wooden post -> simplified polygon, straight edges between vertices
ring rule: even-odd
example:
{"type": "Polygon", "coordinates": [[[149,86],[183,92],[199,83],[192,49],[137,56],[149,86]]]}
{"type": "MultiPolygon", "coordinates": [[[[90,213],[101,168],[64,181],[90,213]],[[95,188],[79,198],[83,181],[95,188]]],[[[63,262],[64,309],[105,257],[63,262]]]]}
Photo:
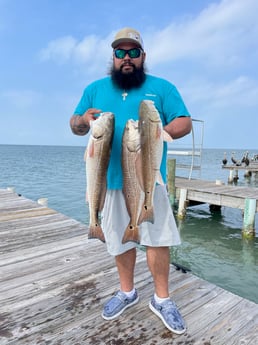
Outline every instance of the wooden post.
{"type": "Polygon", "coordinates": [[[255,235],[255,221],[256,203],[256,199],[245,199],[245,203],[244,216],[242,234],[244,238],[247,238],[254,237],[255,235]]]}
{"type": "Polygon", "coordinates": [[[238,169],[235,169],[235,174],[234,178],[233,178],[236,183],[238,179],[239,179],[238,174],[238,169]]]}
{"type": "Polygon", "coordinates": [[[43,206],[46,206],[47,208],[48,204],[48,198],[40,198],[39,200],[38,198],[38,202],[37,200],[38,204],[39,204],[43,206]]]}
{"type": "Polygon", "coordinates": [[[178,213],[177,217],[180,219],[182,219],[184,218],[186,214],[187,196],[187,189],[180,189],[180,195],[179,202],[178,213]]]}
{"type": "Polygon", "coordinates": [[[175,179],[176,163],[176,159],[168,159],[167,164],[167,170],[168,174],[167,178],[168,190],[170,203],[173,207],[175,204],[176,196],[175,179]]]}
{"type": "Polygon", "coordinates": [[[229,175],[228,182],[231,183],[233,182],[233,176],[234,170],[232,169],[229,170],[229,175]]]}

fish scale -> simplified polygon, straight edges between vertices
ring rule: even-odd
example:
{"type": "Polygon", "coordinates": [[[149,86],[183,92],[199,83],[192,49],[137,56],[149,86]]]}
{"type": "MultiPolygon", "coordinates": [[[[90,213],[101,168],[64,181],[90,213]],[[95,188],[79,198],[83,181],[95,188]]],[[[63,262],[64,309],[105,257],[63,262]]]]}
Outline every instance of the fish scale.
{"type": "Polygon", "coordinates": [[[86,170],[87,200],[89,204],[89,209],[90,221],[88,238],[97,238],[104,242],[106,242],[99,218],[104,205],[107,186],[106,178],[110,155],[111,151],[111,147],[114,129],[114,114],[110,112],[104,112],[95,120],[91,122],[91,133],[85,154],[86,170]]]}
{"type": "Polygon", "coordinates": [[[141,178],[142,169],[141,164],[140,139],[139,127],[138,126],[138,121],[128,120],[125,127],[123,135],[122,146],[122,159],[123,181],[123,193],[129,217],[130,217],[129,223],[125,231],[122,241],[124,243],[131,241],[139,243],[139,236],[138,219],[141,205],[142,201],[142,192],[139,181],[141,178]]]}
{"type": "Polygon", "coordinates": [[[144,221],[154,223],[154,217],[153,202],[155,185],[157,181],[163,184],[160,172],[160,168],[163,151],[163,139],[162,134],[163,128],[161,120],[153,101],[145,100],[140,103],[139,118],[140,136],[141,140],[142,162],[142,167],[143,183],[142,188],[144,192],[145,196],[139,220],[139,224],[144,221]]]}

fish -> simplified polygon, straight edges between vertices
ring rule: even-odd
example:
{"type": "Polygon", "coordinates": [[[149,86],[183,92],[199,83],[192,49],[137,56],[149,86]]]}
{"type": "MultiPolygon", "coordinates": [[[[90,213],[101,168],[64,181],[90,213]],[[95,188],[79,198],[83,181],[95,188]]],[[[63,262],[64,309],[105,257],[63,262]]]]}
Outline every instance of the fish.
{"type": "Polygon", "coordinates": [[[167,132],[164,131],[161,119],[153,101],[149,100],[144,100],[140,103],[139,114],[139,123],[141,147],[142,165],[142,173],[143,177],[142,182],[142,187],[144,194],[144,200],[138,222],[141,223],[146,221],[147,222],[154,223],[154,214],[153,205],[154,191],[156,183],[164,185],[164,183],[160,172],[160,168],[163,152],[163,141],[172,141],[172,139],[167,132]]]}
{"type": "Polygon", "coordinates": [[[141,157],[140,132],[139,131],[139,121],[135,120],[129,119],[126,124],[123,134],[122,141],[122,161],[123,183],[123,189],[122,189],[128,213],[130,218],[129,223],[125,231],[122,241],[124,243],[131,241],[138,243],[140,242],[139,234],[138,219],[141,207],[143,200],[143,192],[140,186],[141,174],[142,174],[141,157]]]}
{"type": "Polygon", "coordinates": [[[107,187],[107,182],[106,178],[110,155],[111,151],[114,128],[114,114],[110,112],[105,112],[100,114],[98,118],[90,122],[91,132],[84,158],[86,163],[86,183],[87,189],[86,198],[89,204],[89,229],[88,238],[97,238],[104,242],[105,242],[105,238],[100,221],[100,213],[102,210],[104,205],[107,187]]]}

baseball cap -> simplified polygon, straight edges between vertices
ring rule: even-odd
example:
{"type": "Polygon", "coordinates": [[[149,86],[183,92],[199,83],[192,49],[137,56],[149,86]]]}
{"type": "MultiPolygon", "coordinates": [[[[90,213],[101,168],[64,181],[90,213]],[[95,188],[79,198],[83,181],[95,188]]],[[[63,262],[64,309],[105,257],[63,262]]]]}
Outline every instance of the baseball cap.
{"type": "Polygon", "coordinates": [[[144,49],[143,42],[143,41],[139,32],[132,28],[126,27],[117,32],[117,33],[114,38],[114,40],[111,45],[114,48],[118,46],[118,44],[125,42],[128,42],[137,44],[140,48],[144,49]]]}

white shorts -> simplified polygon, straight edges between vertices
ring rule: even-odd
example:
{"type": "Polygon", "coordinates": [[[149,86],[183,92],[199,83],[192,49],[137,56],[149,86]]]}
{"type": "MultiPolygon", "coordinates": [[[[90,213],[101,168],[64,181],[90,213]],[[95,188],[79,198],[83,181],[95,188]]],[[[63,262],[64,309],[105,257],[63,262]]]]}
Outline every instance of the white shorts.
{"type": "MultiPolygon", "coordinates": [[[[154,205],[155,219],[154,224],[147,222],[142,223],[139,227],[140,241],[140,245],[146,246],[157,247],[165,246],[168,247],[181,244],[180,236],[177,227],[168,197],[166,187],[161,185],[157,185],[154,194],[154,205]]],[[[122,239],[126,228],[130,219],[127,210],[123,194],[121,190],[108,190],[106,196],[104,207],[102,213],[102,228],[105,235],[107,249],[110,254],[115,256],[123,253],[137,246],[137,243],[133,242],[128,242],[122,245],[122,239]]]]}

